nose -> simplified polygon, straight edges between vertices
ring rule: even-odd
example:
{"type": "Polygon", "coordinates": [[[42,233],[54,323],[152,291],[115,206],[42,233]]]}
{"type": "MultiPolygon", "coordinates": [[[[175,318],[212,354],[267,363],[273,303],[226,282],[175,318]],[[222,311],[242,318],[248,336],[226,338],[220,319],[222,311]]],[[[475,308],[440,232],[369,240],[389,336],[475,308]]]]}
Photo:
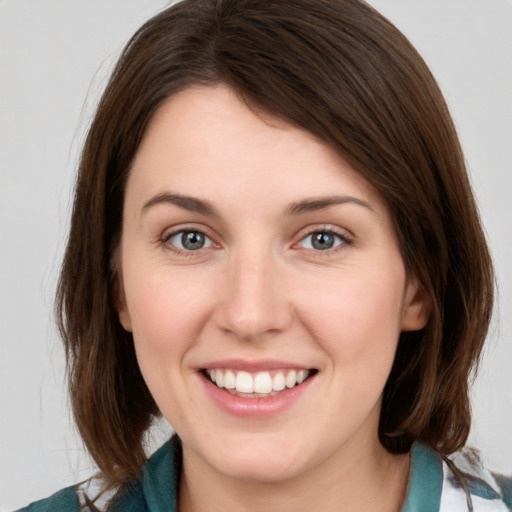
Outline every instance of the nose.
{"type": "Polygon", "coordinates": [[[240,339],[248,341],[255,341],[268,338],[287,329],[291,325],[293,314],[293,308],[284,288],[282,274],[277,264],[271,256],[267,254],[257,255],[253,254],[249,256],[240,252],[231,259],[223,284],[224,290],[220,292],[221,299],[217,305],[216,316],[217,325],[224,331],[228,331],[240,339]]]}

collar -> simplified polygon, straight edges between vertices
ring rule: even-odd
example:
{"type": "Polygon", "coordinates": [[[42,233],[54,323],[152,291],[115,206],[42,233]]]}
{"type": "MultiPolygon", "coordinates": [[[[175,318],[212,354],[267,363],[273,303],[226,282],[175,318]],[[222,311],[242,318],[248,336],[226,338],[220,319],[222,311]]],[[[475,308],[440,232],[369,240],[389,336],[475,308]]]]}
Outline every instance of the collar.
{"type": "Polygon", "coordinates": [[[411,466],[406,498],[403,506],[400,512],[439,512],[443,480],[442,460],[438,454],[423,444],[415,443],[412,448],[411,462],[411,466]]]}
{"type": "MultiPolygon", "coordinates": [[[[177,496],[182,463],[181,445],[179,438],[175,435],[155,453],[144,467],[141,481],[138,487],[142,492],[145,510],[149,512],[177,512],[177,496]]],[[[438,454],[423,444],[415,443],[412,448],[411,466],[406,498],[400,512],[439,512],[443,479],[442,460],[438,454]]],[[[139,508],[130,508],[126,510],[142,510],[139,508]]]]}

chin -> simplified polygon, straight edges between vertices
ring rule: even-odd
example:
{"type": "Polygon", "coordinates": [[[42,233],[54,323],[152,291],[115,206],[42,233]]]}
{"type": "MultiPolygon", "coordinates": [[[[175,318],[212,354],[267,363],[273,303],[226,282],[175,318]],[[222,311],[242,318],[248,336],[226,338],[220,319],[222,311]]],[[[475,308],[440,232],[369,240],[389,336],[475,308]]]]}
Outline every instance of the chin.
{"type": "Polygon", "coordinates": [[[272,457],[257,457],[255,456],[250,459],[243,459],[239,456],[235,457],[232,461],[230,457],[223,457],[219,467],[215,468],[229,478],[254,483],[274,484],[279,483],[293,479],[303,472],[301,463],[295,459],[279,458],[279,454],[272,457]]]}
{"type": "Polygon", "coordinates": [[[281,436],[269,434],[269,439],[262,440],[260,436],[242,436],[246,439],[231,439],[225,443],[220,442],[215,446],[209,446],[203,455],[206,462],[217,472],[228,478],[249,482],[272,483],[278,483],[293,479],[307,470],[309,465],[313,465],[312,461],[308,464],[307,451],[297,442],[284,441],[281,436]]]}

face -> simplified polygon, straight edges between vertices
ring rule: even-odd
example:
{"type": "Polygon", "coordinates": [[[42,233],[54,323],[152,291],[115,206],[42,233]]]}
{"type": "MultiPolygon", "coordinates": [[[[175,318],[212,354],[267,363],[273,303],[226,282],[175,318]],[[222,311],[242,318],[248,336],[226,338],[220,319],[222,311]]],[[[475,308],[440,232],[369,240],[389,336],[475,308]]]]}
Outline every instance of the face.
{"type": "Polygon", "coordinates": [[[386,204],[373,187],[356,174],[339,155],[310,134],[268,115],[252,111],[225,86],[189,88],[170,98],[154,116],[135,158],[126,190],[120,258],[119,316],[124,328],[132,332],[140,368],[159,408],[183,440],[185,461],[226,477],[257,481],[277,481],[295,477],[355,454],[375,453],[379,446],[377,432],[382,392],[392,365],[400,331],[422,328],[427,318],[417,281],[406,273],[386,204]]]}

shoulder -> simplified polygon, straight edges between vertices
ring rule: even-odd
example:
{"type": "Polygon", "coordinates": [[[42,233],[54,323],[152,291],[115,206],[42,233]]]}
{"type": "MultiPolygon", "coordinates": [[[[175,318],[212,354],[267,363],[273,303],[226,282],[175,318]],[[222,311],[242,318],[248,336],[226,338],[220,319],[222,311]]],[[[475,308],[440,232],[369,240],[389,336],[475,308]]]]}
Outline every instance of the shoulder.
{"type": "Polygon", "coordinates": [[[512,511],[512,478],[496,474],[484,469],[477,451],[467,448],[448,457],[444,457],[423,444],[416,443],[412,450],[411,469],[406,497],[401,512],[453,512],[458,511],[487,512],[503,512],[512,511]]]}
{"type": "Polygon", "coordinates": [[[470,448],[465,449],[443,460],[443,485],[442,490],[440,512],[448,512],[454,510],[472,510],[476,512],[504,512],[512,510],[512,477],[508,477],[494,473],[486,469],[483,465],[478,451],[470,448]]]}
{"type": "Polygon", "coordinates": [[[33,503],[22,509],[16,512],[80,512],[80,507],[77,495],[74,487],[67,487],[56,493],[48,498],[33,503]]]}
{"type": "Polygon", "coordinates": [[[160,510],[163,505],[171,512],[175,512],[176,508],[178,481],[181,470],[181,444],[175,435],[171,440],[156,451],[143,467],[140,475],[119,492],[115,490],[107,492],[102,492],[105,482],[102,478],[94,477],[84,483],[65,488],[48,498],[33,503],[17,512],[104,512],[108,511],[117,512],[139,512],[151,510],[160,510]]]}

